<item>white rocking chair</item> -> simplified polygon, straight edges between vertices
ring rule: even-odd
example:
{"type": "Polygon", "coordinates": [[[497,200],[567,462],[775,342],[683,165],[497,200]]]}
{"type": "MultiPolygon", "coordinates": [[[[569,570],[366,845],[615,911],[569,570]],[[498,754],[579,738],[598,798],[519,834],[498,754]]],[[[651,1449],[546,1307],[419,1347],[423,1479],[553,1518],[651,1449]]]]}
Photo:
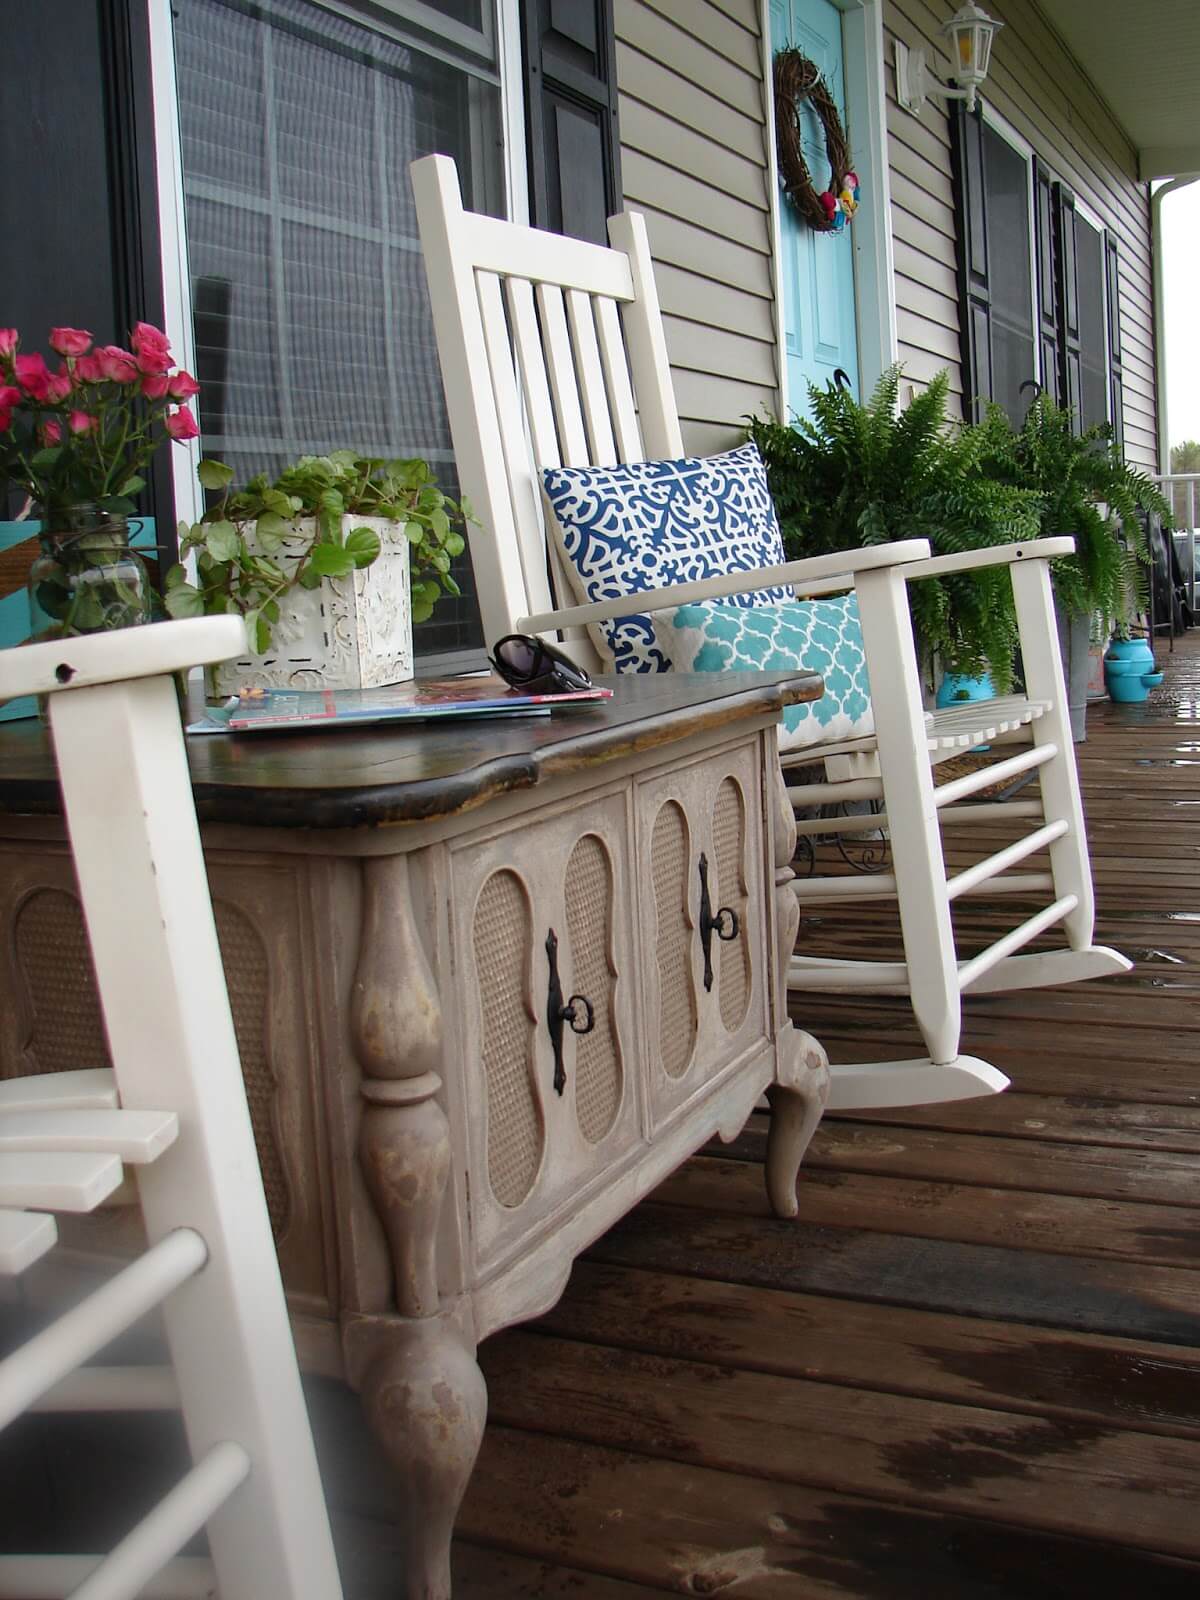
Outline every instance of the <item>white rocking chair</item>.
{"type": "MultiPolygon", "coordinates": [[[[859,550],[639,593],[630,600],[561,605],[570,592],[556,543],[547,536],[541,489],[541,469],[680,458],[684,453],[644,221],[636,212],[609,219],[611,249],[463,211],[454,161],[434,155],[413,163],[411,172],[459,477],[480,524],[471,529],[471,550],[485,634],[560,632],[582,666],[606,668],[583,626],[785,584],[803,598],[853,589],[858,601],[876,731],[872,739],[804,749],[798,762],[824,761],[825,780],[788,789],[801,807],[872,799],[883,807],[867,824],[890,835],[894,870],[871,877],[814,877],[794,885],[802,906],[895,896],[903,932],[904,962],[842,961],[806,954],[791,960],[788,987],[798,991],[908,994],[929,1054],[922,1059],[832,1066],[829,1110],[929,1103],[997,1092],[1009,1081],[989,1063],[960,1054],[961,994],[1050,985],[1129,969],[1124,956],[1093,943],[1093,893],[1047,563],[1074,548],[1067,538],[931,560],[925,540],[859,550]],[[1011,571],[1027,694],[955,708],[927,722],[905,592],[910,580],[1003,563],[1011,571]],[[957,804],[982,788],[1036,770],[1042,800],[1010,802],[1007,815],[1036,822],[1026,837],[947,879],[938,817],[993,814],[957,804]],[[969,961],[958,959],[951,919],[952,901],[984,890],[1039,895],[1042,905],[969,961]],[[930,762],[977,745],[1022,737],[1029,745],[986,771],[934,787],[930,762]],[[1066,948],[1045,953],[1016,953],[1056,923],[1066,932],[1066,948]],[[1050,872],[1007,872],[1043,848],[1048,849],[1050,872]]],[[[802,832],[829,833],[829,821],[800,822],[802,832]]]]}
{"type": "Polygon", "coordinates": [[[245,647],[241,619],[221,617],[169,623],[0,652],[0,699],[47,693],[63,801],[114,1069],[53,1073],[0,1082],[0,1276],[25,1272],[57,1242],[56,1213],[88,1213],[104,1201],[140,1204],[150,1248],[88,1297],[0,1362],[0,1429],[26,1410],[109,1411],[180,1407],[195,1466],[108,1556],[0,1556],[0,1596],[130,1600],[137,1594],[219,1596],[224,1600],[340,1600],[341,1591],[258,1165],[193,806],[173,671],[227,659],[245,647]],[[173,1369],[89,1365],[90,1358],[161,1303],[173,1369]],[[172,1558],[206,1523],[212,1559],[172,1558]],[[128,1162],[138,1179],[119,1192],[128,1162]]]}

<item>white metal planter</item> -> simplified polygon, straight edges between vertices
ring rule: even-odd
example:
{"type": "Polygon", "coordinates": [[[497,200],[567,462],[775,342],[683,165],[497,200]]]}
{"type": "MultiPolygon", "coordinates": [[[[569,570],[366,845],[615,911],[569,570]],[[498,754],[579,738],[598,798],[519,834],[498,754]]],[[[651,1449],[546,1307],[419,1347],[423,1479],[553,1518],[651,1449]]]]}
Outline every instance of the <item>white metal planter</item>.
{"type": "MultiPolygon", "coordinates": [[[[317,589],[292,588],[281,602],[281,615],[274,627],[272,647],[265,655],[249,654],[222,664],[213,670],[212,687],[215,695],[230,695],[242,687],[313,689],[375,687],[407,680],[414,676],[409,571],[409,546],[404,523],[375,517],[349,516],[343,519],[343,535],[358,527],[370,527],[380,536],[381,553],[373,564],[345,578],[324,580],[317,589]]],[[[297,522],[296,554],[289,558],[287,547],[275,557],[285,569],[303,557],[312,529],[311,518],[297,522]]],[[[253,529],[247,533],[247,544],[254,549],[253,529]]]]}

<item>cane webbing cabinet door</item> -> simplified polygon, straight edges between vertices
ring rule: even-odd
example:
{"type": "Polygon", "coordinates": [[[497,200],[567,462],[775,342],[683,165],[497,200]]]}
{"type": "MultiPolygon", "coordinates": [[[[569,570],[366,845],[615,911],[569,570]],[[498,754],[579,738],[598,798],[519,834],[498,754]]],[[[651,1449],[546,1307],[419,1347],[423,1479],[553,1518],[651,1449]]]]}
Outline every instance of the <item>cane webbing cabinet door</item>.
{"type": "Polygon", "coordinates": [[[647,1034],[646,1071],[652,1132],[770,1036],[763,902],[771,879],[764,873],[761,815],[763,779],[757,744],[744,743],[720,754],[673,767],[644,781],[637,789],[637,878],[645,898],[640,926],[648,943],[642,976],[647,1034]]]}
{"type": "Polygon", "coordinates": [[[578,808],[531,818],[453,850],[450,900],[456,963],[463,976],[461,1025],[467,1063],[464,1093],[473,1182],[469,1200],[472,1248],[477,1268],[490,1264],[552,1218],[557,1206],[573,1200],[641,1139],[641,1118],[631,1068],[637,1060],[628,799],[616,792],[578,808]]]}

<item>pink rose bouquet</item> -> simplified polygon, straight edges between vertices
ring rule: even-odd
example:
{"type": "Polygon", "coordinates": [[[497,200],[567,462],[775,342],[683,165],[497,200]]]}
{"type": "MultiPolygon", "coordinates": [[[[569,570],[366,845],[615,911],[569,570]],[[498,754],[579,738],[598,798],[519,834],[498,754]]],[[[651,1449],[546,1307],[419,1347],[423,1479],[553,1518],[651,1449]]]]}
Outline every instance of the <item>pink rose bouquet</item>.
{"type": "Polygon", "coordinates": [[[50,516],[66,506],[94,503],[107,513],[133,513],[133,498],[144,486],[143,470],[164,438],[187,441],[200,432],[188,403],[200,387],[189,373],[176,367],[166,335],[148,323],[138,322],[129,335],[129,348],[95,344],[90,331],[68,327],[51,328],[47,342],[58,363],[52,367],[42,354],[22,352],[17,329],[0,328],[0,477],[21,489],[50,516]]]}

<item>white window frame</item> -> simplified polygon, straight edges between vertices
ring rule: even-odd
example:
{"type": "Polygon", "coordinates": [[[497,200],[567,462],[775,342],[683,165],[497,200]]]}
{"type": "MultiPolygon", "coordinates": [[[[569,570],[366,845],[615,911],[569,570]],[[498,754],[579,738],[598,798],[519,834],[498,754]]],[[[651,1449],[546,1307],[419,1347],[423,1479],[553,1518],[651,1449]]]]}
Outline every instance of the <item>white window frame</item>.
{"type": "MultiPolygon", "coordinates": [[[[185,215],[184,184],[171,0],[149,0],[149,25],[165,329],[179,364],[194,373],[196,361],[185,215]]],[[[418,0],[376,0],[376,5],[422,28],[421,48],[457,66],[455,56],[441,53],[424,35],[438,33],[478,55],[484,54],[480,41],[490,46],[492,16],[495,20],[495,45],[501,106],[502,170],[509,219],[527,224],[529,214],[520,0],[490,0],[489,27],[481,34],[455,24],[418,0]]],[[[201,442],[198,438],[171,452],[172,484],[177,519],[191,523],[203,516],[204,500],[197,476],[201,442]]],[[[379,11],[368,12],[342,0],[311,0],[315,4],[366,26],[380,26],[379,11]]],[[[422,665],[430,670],[448,670],[478,656],[478,651],[456,652],[422,656],[422,665]]]]}

